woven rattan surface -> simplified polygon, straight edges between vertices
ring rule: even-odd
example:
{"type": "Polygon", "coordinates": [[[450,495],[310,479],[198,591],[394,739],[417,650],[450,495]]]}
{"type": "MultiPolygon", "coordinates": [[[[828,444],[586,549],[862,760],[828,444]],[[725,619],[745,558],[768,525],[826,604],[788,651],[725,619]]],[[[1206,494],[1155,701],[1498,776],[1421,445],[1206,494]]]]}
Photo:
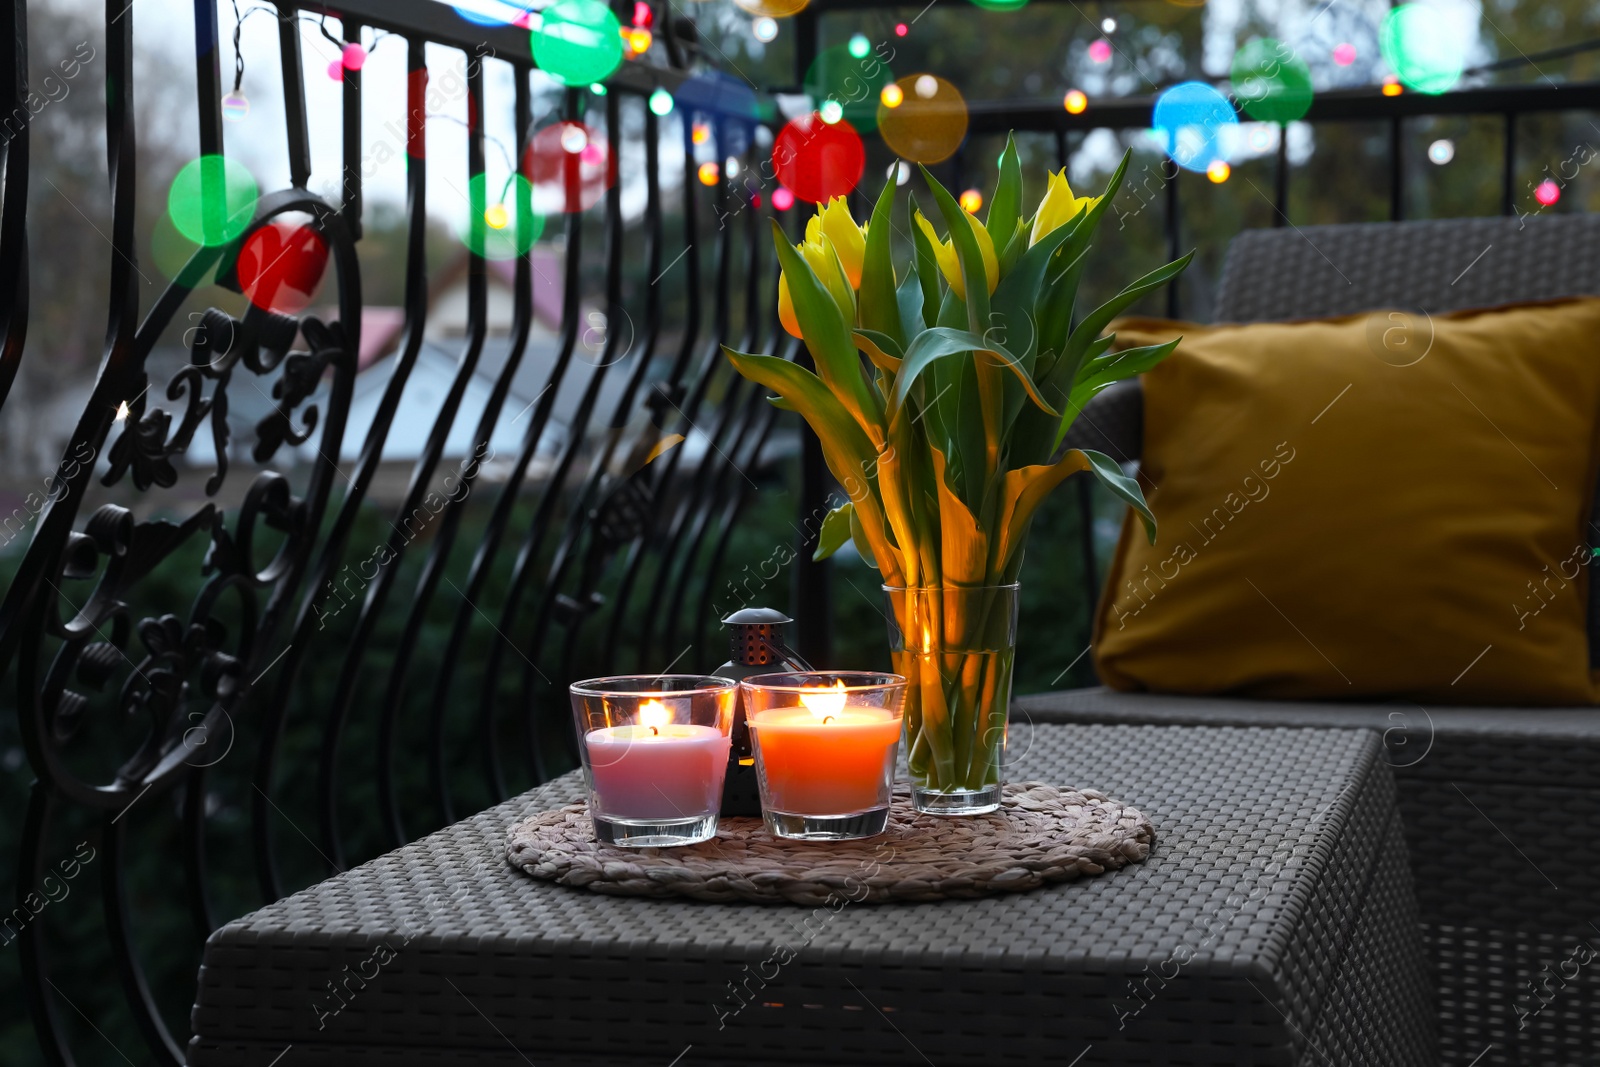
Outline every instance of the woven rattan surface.
{"type": "Polygon", "coordinates": [[[1274,702],[1125,693],[1091,689],[1021,698],[1018,730],[1030,723],[1085,722],[1325,727],[1362,725],[1379,733],[1398,783],[1401,813],[1440,1013],[1440,1062],[1500,1067],[1523,1064],[1589,1066],[1600,1063],[1600,891],[1600,715],[1596,709],[1421,708],[1416,705],[1356,705],[1274,702]]]}
{"type": "Polygon", "coordinates": [[[808,909],[613,898],[529,879],[504,861],[505,827],[533,812],[576,800],[580,784],[571,775],[224,926],[208,943],[194,1018],[193,1065],[266,1063],[291,1044],[292,1065],[555,1064],[693,1063],[886,1065],[1103,1064],[1431,1064],[1430,993],[1389,772],[1376,735],[1366,731],[1020,725],[1014,735],[1011,777],[1097,788],[1146,812],[1161,834],[1147,861],[1099,876],[981,900],[854,907],[844,900],[808,909]]]}
{"type": "Polygon", "coordinates": [[[597,844],[587,804],[579,802],[541,812],[511,827],[505,847],[509,862],[536,878],[616,896],[821,905],[841,895],[853,903],[971,899],[1100,874],[1146,859],[1155,831],[1143,813],[1094,790],[1063,789],[1043,781],[1007,785],[999,812],[970,819],[919,815],[911,805],[909,786],[897,787],[885,835],[853,842],[813,843],[774,838],[758,818],[724,818],[715,840],[694,846],[625,850],[597,844]]]}

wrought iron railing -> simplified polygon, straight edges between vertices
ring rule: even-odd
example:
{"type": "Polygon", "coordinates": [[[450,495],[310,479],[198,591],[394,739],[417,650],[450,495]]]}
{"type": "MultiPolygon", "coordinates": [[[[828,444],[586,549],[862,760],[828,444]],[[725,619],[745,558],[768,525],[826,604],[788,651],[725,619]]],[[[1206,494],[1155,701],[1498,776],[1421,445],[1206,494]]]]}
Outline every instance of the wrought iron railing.
{"type": "MultiPolygon", "coordinates": [[[[133,26],[142,9],[117,0],[104,8],[112,296],[103,359],[0,611],[0,663],[15,684],[16,728],[37,780],[16,820],[16,909],[4,922],[48,1062],[134,1058],[179,1063],[199,944],[220,922],[568,767],[561,682],[573,673],[701,660],[719,565],[777,415],[719,359],[719,343],[779,345],[763,212],[720,210],[735,191],[696,182],[691,120],[704,119],[721,158],[751,152],[752,113],[656,113],[646,99],[689,78],[695,32],[669,4],[654,9],[662,63],[628,62],[597,92],[566,89],[557,115],[537,115],[526,29],[474,25],[429,0],[353,0],[316,7],[354,41],[365,27],[400,36],[408,50],[405,82],[374,86],[360,69],[343,71],[343,156],[335,198],[315,194],[297,7],[276,3],[291,187],[261,196],[247,232],[199,251],[140,319],[135,173],[133,26]],[[613,174],[597,207],[561,214],[562,321],[544,388],[520,411],[509,401],[535,319],[532,252],[515,258],[511,334],[481,411],[463,405],[485,359],[490,263],[473,251],[466,274],[467,329],[452,374],[397,501],[369,500],[426,336],[429,295],[427,105],[430,44],[466,53],[467,151],[459,187],[485,172],[489,109],[513,114],[518,165],[526,174],[537,129],[582,117],[603,136],[613,174]],[[353,466],[344,461],[362,324],[363,98],[387,99],[406,140],[405,330],[353,466]],[[332,315],[206,309],[186,319],[191,293],[214,277],[238,289],[234,258],[253,232],[286,213],[304,214],[331,254],[337,309],[332,315]],[[251,477],[237,508],[190,504],[171,492],[195,438],[214,437],[216,466],[205,492],[251,477]],[[273,397],[272,411],[254,430],[254,472],[238,471],[227,400],[254,386],[273,397]],[[153,380],[146,362],[158,345],[182,340],[189,362],[169,380],[153,380]],[[497,426],[521,440],[493,483],[485,474],[497,426]],[[170,573],[190,574],[191,602],[159,604],[170,573]],[[512,73],[510,99],[495,99],[484,67],[500,63],[512,73]],[[453,427],[471,419],[471,454],[445,455],[453,427]],[[623,185],[645,190],[638,218],[624,214],[623,185]],[[684,163],[664,161],[660,145],[681,130],[684,163]],[[605,309],[603,340],[584,321],[588,300],[605,309]],[[665,272],[683,299],[664,307],[665,272]],[[311,446],[309,471],[291,459],[297,446],[311,446]],[[69,883],[76,899],[41,908],[69,883]]],[[[0,229],[0,403],[25,359],[47,358],[48,339],[28,338],[27,121],[5,139],[0,229]]],[[[225,153],[217,4],[194,4],[200,152],[225,153]]],[[[0,113],[27,115],[26,2],[5,0],[8,46],[0,52],[0,113]]],[[[531,227],[527,196],[501,225],[531,227]]],[[[480,230],[487,205],[474,196],[468,216],[480,230]]]]}

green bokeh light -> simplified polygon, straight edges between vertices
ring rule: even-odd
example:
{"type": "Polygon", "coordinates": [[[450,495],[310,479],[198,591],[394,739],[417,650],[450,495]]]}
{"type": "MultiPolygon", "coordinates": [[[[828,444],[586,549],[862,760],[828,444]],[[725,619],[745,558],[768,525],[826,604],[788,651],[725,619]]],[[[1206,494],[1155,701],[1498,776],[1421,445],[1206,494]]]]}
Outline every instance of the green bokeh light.
{"type": "Polygon", "coordinates": [[[1258,38],[1248,42],[1236,52],[1231,69],[1231,81],[1236,96],[1246,114],[1257,121],[1283,124],[1301,119],[1310,108],[1313,97],[1311,73],[1308,65],[1291,49],[1273,38],[1258,38]]]}
{"type": "Polygon", "coordinates": [[[168,208],[172,223],[181,235],[197,245],[212,247],[232,242],[247,229],[253,217],[258,197],[258,187],[250,172],[240,163],[218,155],[207,155],[187,163],[174,178],[169,191],[168,208]]]}
{"type": "Polygon", "coordinates": [[[470,179],[468,193],[468,216],[460,231],[463,242],[469,249],[490,260],[509,260],[525,253],[541,235],[546,220],[533,210],[532,185],[522,175],[516,175],[508,186],[502,179],[491,184],[487,175],[481,174],[470,179]]]}
{"type": "Polygon", "coordinates": [[[876,129],[879,98],[883,87],[893,82],[894,76],[887,63],[870,50],[863,55],[855,55],[849,45],[837,45],[821,52],[808,70],[804,84],[805,91],[813,98],[826,121],[835,122],[843,117],[860,133],[876,129]]]}
{"type": "Polygon", "coordinates": [[[541,25],[531,33],[532,53],[539,67],[568,86],[585,87],[605,80],[622,62],[622,46],[619,20],[601,0],[559,0],[543,12],[541,25]]]}
{"type": "Polygon", "coordinates": [[[1452,22],[1445,13],[1421,3],[1407,3],[1391,10],[1384,20],[1380,34],[1381,52],[1386,62],[1406,87],[1425,94],[1439,94],[1448,91],[1460,80],[1465,66],[1466,48],[1459,25],[1452,22]]]}

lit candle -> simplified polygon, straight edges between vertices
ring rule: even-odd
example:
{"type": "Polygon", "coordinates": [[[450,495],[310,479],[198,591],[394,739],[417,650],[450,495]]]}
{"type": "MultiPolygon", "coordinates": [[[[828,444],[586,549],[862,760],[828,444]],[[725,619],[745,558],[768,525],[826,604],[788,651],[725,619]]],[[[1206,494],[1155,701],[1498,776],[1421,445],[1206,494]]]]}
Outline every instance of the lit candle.
{"type": "Polygon", "coordinates": [[[851,679],[867,684],[851,686],[845,676],[831,675],[831,687],[762,685],[767,678],[800,676],[762,677],[746,681],[747,715],[755,746],[764,813],[772,830],[782,836],[836,839],[880,832],[886,822],[899,739],[904,681],[897,676],[859,675],[851,679]]]}
{"type": "Polygon", "coordinates": [[[598,679],[574,684],[571,689],[596,840],[609,844],[639,847],[690,844],[714,838],[731,743],[730,734],[737,697],[736,684],[726,679],[694,676],[637,676],[598,679]]]}
{"type": "Polygon", "coordinates": [[[715,727],[674,722],[674,711],[659,699],[647,699],[639,706],[635,723],[592,730],[585,738],[594,784],[594,804],[600,814],[624,819],[655,820],[695,817],[718,808],[731,739],[715,727]]]}

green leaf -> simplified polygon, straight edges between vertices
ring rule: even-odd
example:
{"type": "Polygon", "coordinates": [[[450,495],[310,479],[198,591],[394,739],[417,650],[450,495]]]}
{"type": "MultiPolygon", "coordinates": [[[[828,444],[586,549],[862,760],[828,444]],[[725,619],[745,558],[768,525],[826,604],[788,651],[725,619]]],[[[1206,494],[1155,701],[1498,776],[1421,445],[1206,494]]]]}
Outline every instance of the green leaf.
{"type": "Polygon", "coordinates": [[[988,325],[990,290],[985,266],[979,246],[967,213],[950,193],[923,165],[921,170],[945,221],[961,268],[964,285],[968,327],[974,334],[980,334],[988,325]]]}
{"type": "Polygon", "coordinates": [[[852,519],[854,511],[853,504],[848,502],[840,507],[830,510],[823,520],[812,559],[816,561],[824,560],[835,554],[852,536],[852,519]]]}
{"type": "Polygon", "coordinates": [[[1087,459],[1093,472],[1099,481],[1135,510],[1141,518],[1150,543],[1154,545],[1156,538],[1156,520],[1148,505],[1136,480],[1125,475],[1118,464],[1108,456],[1092,450],[1071,450],[1079,453],[1087,459]]]}
{"type": "Polygon", "coordinates": [[[892,374],[897,372],[903,358],[903,351],[896,339],[886,334],[874,330],[862,329],[854,332],[852,336],[859,349],[866,354],[874,365],[892,374]]]}
{"type": "MultiPolygon", "coordinates": [[[[1003,278],[992,297],[990,318],[993,324],[985,335],[995,337],[997,326],[1000,342],[1017,355],[1023,366],[1031,372],[1038,349],[1039,334],[1036,310],[1045,273],[1051,258],[1073,234],[1068,226],[1063,226],[1044,237],[1038,244],[1024,253],[1009,274],[1003,278]]],[[[1027,236],[1019,236],[1018,240],[1025,241],[1027,236]]]]}
{"type": "Polygon", "coordinates": [[[866,379],[847,323],[838,305],[806,261],[789,242],[777,222],[773,220],[773,237],[781,267],[804,339],[823,381],[854,418],[876,447],[884,441],[884,422],[881,404],[866,379]]]}
{"type": "MultiPolygon", "coordinates": [[[[916,271],[923,294],[922,309],[924,328],[934,326],[938,321],[942,306],[940,283],[940,273],[930,240],[919,225],[911,224],[910,228],[915,249],[916,271]]],[[[913,217],[918,210],[914,197],[908,197],[908,209],[913,217]]]]}
{"type": "Polygon", "coordinates": [[[1059,414],[1044,399],[1030,376],[1018,360],[1003,346],[991,343],[969,332],[943,327],[936,327],[919,334],[906,351],[895,381],[895,390],[888,401],[891,422],[903,408],[906,399],[919,376],[937,361],[953,356],[972,352],[981,354],[1007,367],[1015,374],[1037,406],[1051,415],[1059,414]]]}
{"type": "Polygon", "coordinates": [[[1019,159],[1013,136],[1008,134],[1006,145],[999,159],[999,171],[995,188],[986,218],[986,228],[998,253],[1006,249],[1017,232],[1020,215],[1022,192],[1022,178],[1019,159]]]}
{"type": "Polygon", "coordinates": [[[908,271],[905,278],[901,281],[896,294],[903,331],[909,334],[922,331],[927,325],[924,319],[924,292],[919,271],[913,269],[908,271]]]}
{"type": "MultiPolygon", "coordinates": [[[[1089,386],[1096,390],[1112,383],[1146,372],[1167,358],[1175,349],[1181,340],[1181,336],[1162,344],[1130,348],[1114,353],[1108,353],[1086,361],[1078,374],[1078,379],[1074,386],[1074,392],[1081,386],[1089,386]]],[[[1103,340],[1112,341],[1115,335],[1111,335],[1103,340]]]]}
{"type": "Polygon", "coordinates": [[[797,409],[788,400],[781,396],[771,396],[766,398],[768,403],[780,410],[797,413],[797,409]]]}
{"type": "Polygon", "coordinates": [[[866,563],[874,569],[878,569],[878,565],[870,542],[858,519],[852,510],[849,521],[850,534],[858,553],[866,563]]]}
{"type": "Polygon", "coordinates": [[[896,184],[891,180],[886,182],[874,208],[867,232],[859,297],[860,322],[863,327],[891,336],[903,349],[906,334],[901,319],[893,265],[891,259],[892,214],[896,184]]]}
{"type": "Polygon", "coordinates": [[[849,495],[882,566],[886,584],[896,584],[902,575],[886,526],[875,484],[878,459],[876,448],[854,418],[818,376],[789,361],[776,357],[741,353],[725,346],[721,349],[742,376],[779,393],[817,434],[827,466],[849,495]]]}
{"type": "Polygon", "coordinates": [[[1084,318],[1072,332],[1067,351],[1076,364],[1089,343],[1098,338],[1110,322],[1143,296],[1176,278],[1189,264],[1195,255],[1193,251],[1163,266],[1138,279],[1084,318]]]}

